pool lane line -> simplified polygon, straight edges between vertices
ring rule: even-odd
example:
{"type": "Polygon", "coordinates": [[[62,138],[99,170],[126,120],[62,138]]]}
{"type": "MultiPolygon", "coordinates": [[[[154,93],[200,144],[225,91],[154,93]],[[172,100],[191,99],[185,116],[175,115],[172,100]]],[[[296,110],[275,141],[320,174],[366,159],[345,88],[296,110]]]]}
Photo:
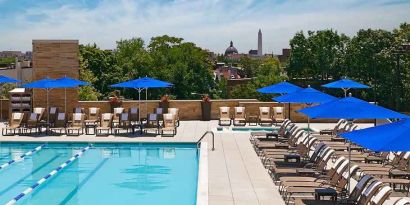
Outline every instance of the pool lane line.
{"type": "Polygon", "coordinates": [[[20,156],[15,159],[13,159],[5,163],[0,166],[0,170],[3,169],[16,162],[22,160],[27,156],[33,155],[35,153],[39,151],[45,146],[46,146],[46,144],[42,144],[44,145],[41,145],[27,152],[20,156]]]}
{"type": "Polygon", "coordinates": [[[25,196],[32,192],[35,189],[45,182],[54,175],[58,173],[58,172],[62,170],[74,161],[83,155],[86,151],[90,149],[92,145],[90,145],[84,148],[65,162],[45,176],[39,180],[34,184],[19,194],[11,200],[5,204],[8,205],[12,205],[16,203],[16,202],[20,200],[25,196]]]}
{"type": "Polygon", "coordinates": [[[52,158],[44,163],[43,164],[32,171],[19,179],[12,184],[0,191],[0,196],[10,190],[10,189],[24,181],[24,180],[37,172],[47,166],[47,165],[55,160],[61,156],[61,154],[59,155],[57,155],[52,158]]]}

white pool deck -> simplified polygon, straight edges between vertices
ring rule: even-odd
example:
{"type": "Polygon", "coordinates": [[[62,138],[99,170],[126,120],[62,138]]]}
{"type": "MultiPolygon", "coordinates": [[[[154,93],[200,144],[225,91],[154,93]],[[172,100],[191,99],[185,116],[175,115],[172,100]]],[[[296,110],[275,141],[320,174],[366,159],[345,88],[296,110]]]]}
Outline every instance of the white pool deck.
{"type": "MultiPolygon", "coordinates": [[[[211,152],[212,141],[210,135],[204,139],[208,144],[208,183],[209,205],[276,205],[285,204],[270,177],[253,149],[249,140],[249,132],[223,133],[219,132],[215,132],[215,150],[211,152]]],[[[202,135],[205,131],[214,130],[218,126],[216,121],[183,121],[178,129],[177,135],[173,137],[162,137],[153,135],[147,136],[129,135],[131,136],[107,136],[109,137],[91,135],[73,136],[1,136],[0,141],[11,141],[28,142],[32,141],[41,142],[124,142],[196,142],[202,135]]],[[[334,124],[330,123],[312,123],[310,128],[317,129],[333,128],[334,124]]],[[[392,197],[386,204],[392,204],[396,197],[392,197]]],[[[361,124],[360,127],[366,127],[370,124],[361,124]]],[[[298,126],[307,126],[303,123],[298,126]]]]}

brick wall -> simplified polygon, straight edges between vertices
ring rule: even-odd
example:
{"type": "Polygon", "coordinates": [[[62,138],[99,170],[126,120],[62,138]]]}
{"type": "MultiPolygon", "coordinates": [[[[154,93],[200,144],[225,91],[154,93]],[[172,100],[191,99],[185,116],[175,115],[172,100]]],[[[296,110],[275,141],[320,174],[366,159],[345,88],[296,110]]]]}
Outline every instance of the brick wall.
{"type": "MultiPolygon", "coordinates": [[[[79,55],[78,40],[33,40],[33,81],[43,79],[47,77],[52,78],[58,78],[66,76],[76,79],[79,79],[79,55]]],[[[49,105],[60,107],[63,111],[64,105],[64,89],[53,89],[49,94],[49,105]]],[[[33,89],[33,107],[40,106],[46,107],[46,94],[45,90],[39,89],[33,89]]],[[[66,89],[67,95],[67,110],[72,110],[73,107],[77,106],[78,100],[78,96],[77,89],[66,89]]]]}

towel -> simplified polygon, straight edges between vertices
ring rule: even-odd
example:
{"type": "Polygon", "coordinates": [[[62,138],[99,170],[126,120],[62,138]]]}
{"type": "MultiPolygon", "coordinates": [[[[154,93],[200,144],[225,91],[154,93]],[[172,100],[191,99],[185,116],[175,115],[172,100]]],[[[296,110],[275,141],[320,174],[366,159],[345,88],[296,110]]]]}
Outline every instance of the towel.
{"type": "Polygon", "coordinates": [[[23,113],[18,113],[20,112],[17,113],[13,113],[13,119],[17,120],[20,119],[21,119],[23,113]]]}
{"type": "Polygon", "coordinates": [[[138,112],[138,108],[131,108],[130,111],[131,114],[137,114],[138,112]]]}
{"type": "Polygon", "coordinates": [[[165,120],[173,120],[174,116],[173,114],[169,113],[165,114],[163,116],[164,121],[165,120]]]}
{"type": "Polygon", "coordinates": [[[274,107],[275,112],[278,113],[283,113],[283,107],[274,107]]]}
{"type": "Polygon", "coordinates": [[[82,114],[80,113],[74,113],[74,120],[77,121],[81,121],[82,118],[82,114]]]}
{"type": "Polygon", "coordinates": [[[75,113],[81,113],[81,108],[77,108],[79,107],[75,108],[75,113]]]}
{"type": "Polygon", "coordinates": [[[236,112],[241,113],[244,111],[244,107],[235,107],[236,111],[236,112]]]}
{"type": "Polygon", "coordinates": [[[127,121],[128,119],[128,113],[122,113],[121,116],[121,120],[123,121],[127,121]]]}
{"type": "Polygon", "coordinates": [[[150,121],[154,121],[157,120],[157,114],[149,114],[149,119],[150,121]]]}
{"type": "Polygon", "coordinates": [[[156,108],[156,114],[162,114],[163,112],[163,108],[156,108]]]}
{"type": "Polygon", "coordinates": [[[110,120],[111,116],[111,113],[104,113],[102,116],[103,120],[110,120]]]}
{"type": "Polygon", "coordinates": [[[57,119],[60,120],[65,120],[65,113],[59,113],[57,119]]]}
{"type": "Polygon", "coordinates": [[[55,108],[57,107],[51,107],[50,109],[50,113],[53,114],[55,114],[57,109],[55,108]]]}
{"type": "Polygon", "coordinates": [[[35,107],[37,108],[34,108],[34,113],[41,114],[43,112],[44,108],[39,107],[35,107]]]}
{"type": "Polygon", "coordinates": [[[123,112],[124,108],[120,107],[116,107],[118,108],[114,108],[114,114],[119,114],[123,112]]]}
{"type": "Polygon", "coordinates": [[[35,113],[31,113],[30,116],[30,118],[28,119],[33,120],[37,120],[37,115],[39,114],[35,113]]]}
{"type": "Polygon", "coordinates": [[[177,110],[179,109],[175,108],[168,108],[168,113],[171,113],[175,115],[177,114],[177,110]]]}
{"type": "Polygon", "coordinates": [[[97,114],[97,108],[93,107],[94,108],[90,108],[90,114],[97,114]]]}
{"type": "Polygon", "coordinates": [[[260,107],[260,111],[263,113],[269,113],[269,107],[260,107]]]}

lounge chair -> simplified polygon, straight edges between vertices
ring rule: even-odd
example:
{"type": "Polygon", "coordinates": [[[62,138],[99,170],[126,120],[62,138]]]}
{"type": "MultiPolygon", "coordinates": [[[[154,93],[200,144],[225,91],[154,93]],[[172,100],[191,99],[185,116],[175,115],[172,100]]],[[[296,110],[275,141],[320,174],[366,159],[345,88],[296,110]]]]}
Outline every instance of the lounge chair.
{"type": "Polygon", "coordinates": [[[11,117],[10,122],[7,126],[7,127],[2,128],[2,134],[5,135],[15,135],[17,130],[17,132],[18,134],[22,126],[22,123],[24,114],[20,112],[14,112],[11,117]]]}
{"type": "Polygon", "coordinates": [[[125,112],[124,111],[124,108],[122,107],[117,107],[113,109],[113,125],[114,127],[118,125],[119,125],[120,117],[121,113],[125,112]]]}
{"type": "Polygon", "coordinates": [[[236,126],[240,125],[241,126],[245,126],[247,122],[246,121],[246,116],[245,107],[234,107],[234,112],[233,125],[236,126]]]}
{"type": "Polygon", "coordinates": [[[176,135],[177,131],[176,125],[175,118],[172,113],[166,113],[168,114],[163,114],[163,124],[161,130],[161,136],[164,136],[165,134],[165,132],[172,132],[172,136],[176,135]]]}
{"type": "Polygon", "coordinates": [[[269,124],[267,125],[271,126],[273,125],[273,121],[272,116],[270,111],[270,107],[259,107],[259,125],[264,125],[269,124]]]}
{"type": "Polygon", "coordinates": [[[79,107],[75,107],[74,109],[73,107],[73,113],[80,113],[85,114],[85,112],[84,108],[79,107]]]}
{"type": "Polygon", "coordinates": [[[131,128],[131,126],[129,118],[129,113],[121,113],[120,116],[119,122],[118,126],[113,129],[114,130],[114,134],[118,134],[117,135],[121,134],[121,131],[124,130],[126,131],[125,134],[128,134],[131,128]]]}
{"type": "Polygon", "coordinates": [[[101,116],[100,124],[96,129],[96,135],[99,136],[104,135],[104,133],[102,132],[106,131],[106,135],[109,135],[111,133],[112,129],[112,124],[113,114],[111,113],[103,113],[101,116]]]}
{"type": "Polygon", "coordinates": [[[129,117],[130,125],[131,123],[132,132],[135,133],[135,129],[138,128],[139,128],[141,132],[142,131],[141,128],[141,123],[139,117],[140,117],[139,114],[139,109],[135,107],[132,107],[128,109],[129,117]]]}
{"type": "Polygon", "coordinates": [[[94,107],[90,107],[88,113],[87,121],[86,119],[85,122],[87,124],[97,124],[99,122],[100,118],[100,108],[94,107]]]}
{"type": "Polygon", "coordinates": [[[38,122],[43,121],[47,121],[47,116],[44,115],[46,109],[41,107],[37,107],[33,108],[33,113],[39,114],[38,115],[38,122]]]}
{"type": "Polygon", "coordinates": [[[399,198],[399,199],[395,201],[393,205],[410,205],[410,200],[409,200],[405,198],[399,198]]]}
{"type": "Polygon", "coordinates": [[[25,133],[29,133],[32,134],[33,130],[40,133],[41,131],[41,127],[39,125],[40,115],[37,113],[34,112],[30,113],[24,128],[21,130],[25,133]]]}
{"type": "Polygon", "coordinates": [[[179,108],[168,108],[168,113],[170,113],[174,115],[177,126],[178,128],[180,124],[179,115],[179,108]]]}
{"type": "Polygon", "coordinates": [[[282,107],[273,107],[273,117],[275,121],[275,123],[280,123],[284,121],[285,119],[284,108],[282,107]]]}
{"type": "Polygon", "coordinates": [[[340,119],[336,124],[334,128],[332,129],[328,129],[320,130],[320,134],[323,135],[336,135],[339,131],[339,130],[343,124],[347,122],[345,119],[340,119]]]}
{"type": "Polygon", "coordinates": [[[143,125],[143,132],[147,133],[149,131],[155,131],[155,134],[159,134],[160,124],[159,125],[158,115],[156,114],[150,113],[152,114],[148,114],[146,123],[144,124],[143,125]]]}
{"type": "Polygon", "coordinates": [[[59,134],[63,134],[63,130],[65,134],[66,132],[67,125],[68,119],[67,121],[66,113],[58,113],[58,114],[54,122],[52,127],[50,127],[50,130],[53,134],[53,132],[57,133],[58,132],[59,134]]]}
{"type": "Polygon", "coordinates": [[[164,109],[160,107],[158,107],[154,109],[154,114],[157,114],[159,120],[162,120],[163,119],[164,109]]]}
{"type": "Polygon", "coordinates": [[[57,107],[50,107],[49,110],[49,122],[51,126],[54,124],[57,118],[58,112],[59,112],[59,108],[57,107]]]}
{"type": "Polygon", "coordinates": [[[229,126],[231,125],[230,108],[231,107],[220,107],[219,110],[220,110],[219,123],[217,123],[221,126],[226,125],[224,126],[229,126]]]}
{"type": "Polygon", "coordinates": [[[73,113],[72,121],[69,127],[67,127],[67,135],[74,135],[78,136],[81,134],[83,134],[83,130],[85,121],[85,115],[82,113],[73,113]]]}

